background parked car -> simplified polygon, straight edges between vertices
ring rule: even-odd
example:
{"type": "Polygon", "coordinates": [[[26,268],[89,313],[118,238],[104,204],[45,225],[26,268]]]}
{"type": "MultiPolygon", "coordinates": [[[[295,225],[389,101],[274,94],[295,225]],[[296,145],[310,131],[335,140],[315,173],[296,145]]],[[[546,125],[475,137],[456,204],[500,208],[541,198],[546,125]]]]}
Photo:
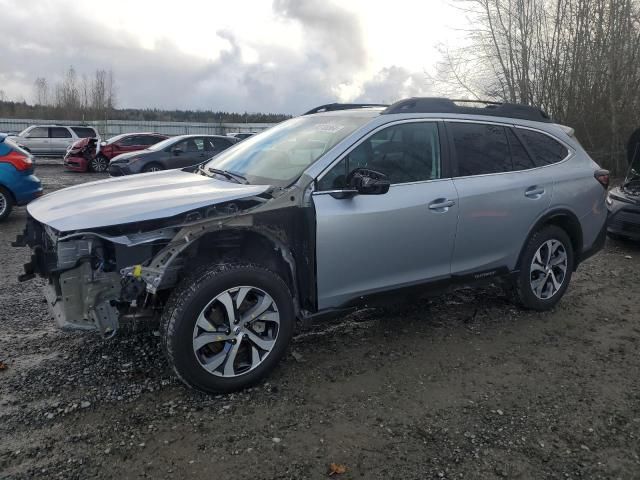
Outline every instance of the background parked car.
{"type": "Polygon", "coordinates": [[[243,140],[252,136],[255,135],[255,132],[231,132],[233,133],[228,133],[227,136],[235,138],[239,140],[243,140]]]}
{"type": "Polygon", "coordinates": [[[34,170],[33,161],[31,155],[9,139],[4,134],[0,134],[0,221],[6,219],[10,213],[14,205],[24,205],[42,194],[42,187],[39,179],[33,174],[34,170]]]}
{"type": "Polygon", "coordinates": [[[85,126],[40,125],[31,126],[22,131],[19,135],[10,137],[15,143],[22,145],[29,152],[35,155],[48,156],[63,156],[72,144],[82,138],[99,137],[98,133],[93,127],[85,126]]]}
{"type": "Polygon", "coordinates": [[[103,172],[107,170],[111,159],[123,153],[143,150],[163,140],[170,138],[166,135],[150,132],[132,133],[123,134],[112,137],[108,141],[98,142],[98,138],[82,139],[74,143],[67,152],[64,159],[64,165],[69,170],[81,172],[91,171],[96,172],[103,172]]]}
{"type": "Polygon", "coordinates": [[[607,205],[609,212],[608,231],[609,237],[640,241],[640,128],[632,134],[627,147],[627,156],[629,167],[627,174],[622,184],[612,189],[607,196],[607,205]]]}
{"type": "Polygon", "coordinates": [[[199,164],[209,159],[239,141],[232,137],[213,135],[183,135],[170,138],[151,146],[144,150],[122,154],[112,159],[109,165],[109,175],[117,176],[158,171],[168,169],[182,168],[199,164]]]}

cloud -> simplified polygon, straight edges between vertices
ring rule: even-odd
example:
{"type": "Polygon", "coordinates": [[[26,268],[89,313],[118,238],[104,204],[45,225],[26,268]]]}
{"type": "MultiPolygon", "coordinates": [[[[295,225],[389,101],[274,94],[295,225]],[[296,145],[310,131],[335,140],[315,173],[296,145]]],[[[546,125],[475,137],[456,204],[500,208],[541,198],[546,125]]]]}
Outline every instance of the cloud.
{"type": "Polygon", "coordinates": [[[186,53],[167,37],[150,47],[132,33],[111,26],[73,0],[47,2],[0,0],[0,9],[3,13],[3,40],[0,44],[0,88],[10,97],[32,99],[33,83],[38,76],[46,77],[52,86],[72,64],[78,73],[91,75],[98,68],[112,69],[115,75],[119,105],[125,107],[149,107],[261,112],[299,113],[319,104],[342,100],[380,101],[394,99],[424,90],[424,81],[420,74],[410,72],[401,67],[390,66],[362,81],[369,67],[368,55],[359,20],[355,14],[332,2],[316,0],[273,0],[273,20],[299,29],[302,45],[297,41],[290,47],[273,44],[255,44],[239,38],[229,29],[221,29],[215,33],[227,46],[216,59],[210,59],[186,53]],[[247,62],[242,59],[244,48],[254,49],[257,61],[247,62]]]}

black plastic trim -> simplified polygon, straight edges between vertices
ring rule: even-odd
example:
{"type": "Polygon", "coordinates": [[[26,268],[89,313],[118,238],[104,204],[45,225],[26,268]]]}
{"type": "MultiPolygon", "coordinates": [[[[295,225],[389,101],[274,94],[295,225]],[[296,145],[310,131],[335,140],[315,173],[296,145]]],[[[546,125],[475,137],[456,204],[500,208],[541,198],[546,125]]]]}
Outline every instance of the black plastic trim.
{"type": "Polygon", "coordinates": [[[344,110],[377,107],[388,107],[388,104],[364,103],[361,104],[357,103],[332,103],[318,106],[304,113],[303,115],[307,115],[324,112],[344,110]]]}
{"type": "Polygon", "coordinates": [[[484,101],[454,100],[446,98],[428,97],[417,97],[399,101],[388,107],[382,114],[421,113],[440,113],[476,115],[512,118],[548,123],[553,122],[548,114],[541,109],[527,105],[484,101]],[[485,107],[458,106],[455,102],[462,103],[483,103],[485,107]]]}

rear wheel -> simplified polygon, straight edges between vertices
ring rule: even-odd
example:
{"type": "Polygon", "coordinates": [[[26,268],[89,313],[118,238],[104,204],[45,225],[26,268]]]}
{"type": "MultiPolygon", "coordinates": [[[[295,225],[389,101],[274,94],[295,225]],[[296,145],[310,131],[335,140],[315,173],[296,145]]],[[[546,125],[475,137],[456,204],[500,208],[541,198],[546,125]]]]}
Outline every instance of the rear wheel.
{"type": "Polygon", "coordinates": [[[109,164],[109,160],[105,156],[101,155],[96,155],[89,163],[89,167],[92,172],[101,173],[107,170],[109,164]]]}
{"type": "Polygon", "coordinates": [[[0,221],[4,220],[8,217],[12,210],[13,206],[13,198],[11,194],[4,188],[0,187],[0,221]]]}
{"type": "Polygon", "coordinates": [[[142,172],[144,173],[155,172],[164,170],[163,166],[157,163],[151,163],[142,168],[142,172]]]}
{"type": "Polygon", "coordinates": [[[163,313],[163,327],[166,352],[169,364],[180,379],[189,386],[207,392],[228,392],[244,388],[258,381],[273,369],[285,352],[290,340],[295,322],[294,310],[290,291],[284,282],[277,274],[260,266],[249,264],[212,265],[186,279],[172,293],[163,313]]]}
{"type": "Polygon", "coordinates": [[[515,284],[516,298],[524,307],[540,311],[548,310],[555,306],[567,290],[572,274],[574,262],[574,255],[570,238],[564,230],[554,225],[548,225],[532,235],[528,241],[522,256],[515,284]]]}

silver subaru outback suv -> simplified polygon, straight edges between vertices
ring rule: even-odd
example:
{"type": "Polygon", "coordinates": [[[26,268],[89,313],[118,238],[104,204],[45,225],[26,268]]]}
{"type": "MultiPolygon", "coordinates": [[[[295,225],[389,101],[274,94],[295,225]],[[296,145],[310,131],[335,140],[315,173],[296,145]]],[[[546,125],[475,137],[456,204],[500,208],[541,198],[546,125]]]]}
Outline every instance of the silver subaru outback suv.
{"type": "Polygon", "coordinates": [[[401,301],[407,293],[428,293],[484,281],[503,281],[522,307],[541,311],[552,308],[563,296],[578,265],[604,245],[607,210],[605,204],[608,175],[585,153],[570,129],[553,123],[541,110],[521,105],[489,104],[481,108],[436,98],[412,98],[387,106],[333,104],[322,106],[245,140],[199,166],[88,183],[51,193],[29,205],[27,227],[14,244],[34,249],[21,280],[40,274],[48,280],[45,295],[54,317],[62,328],[92,330],[111,338],[126,322],[159,320],[170,367],[188,385],[207,392],[227,392],[248,386],[268,374],[284,354],[296,325],[390,300],[401,301]]]}

